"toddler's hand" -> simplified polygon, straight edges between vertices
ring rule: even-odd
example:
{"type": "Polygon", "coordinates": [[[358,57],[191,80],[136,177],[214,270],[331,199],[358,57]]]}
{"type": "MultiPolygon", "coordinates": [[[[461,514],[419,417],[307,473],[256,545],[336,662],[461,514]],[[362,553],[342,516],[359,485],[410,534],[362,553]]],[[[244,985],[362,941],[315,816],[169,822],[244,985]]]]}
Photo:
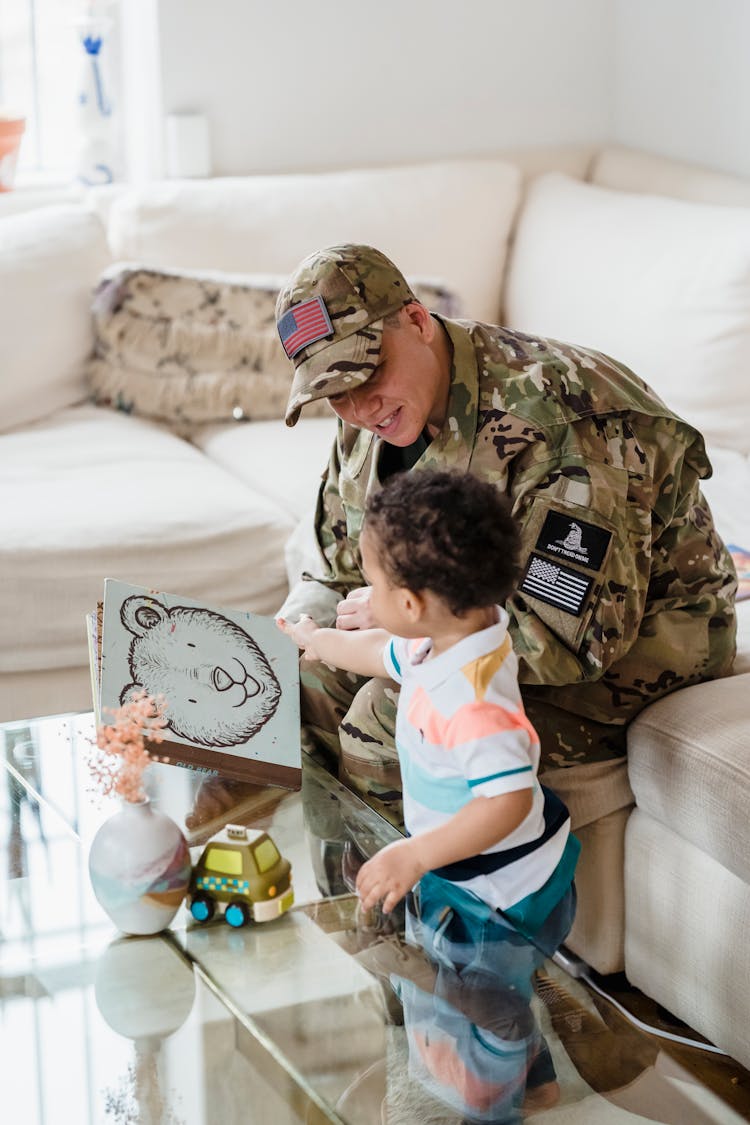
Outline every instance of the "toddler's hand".
{"type": "Polygon", "coordinates": [[[316,622],[308,615],[302,615],[297,623],[293,624],[281,618],[276,618],[276,626],[294,641],[303,652],[304,658],[310,660],[319,660],[320,658],[314,647],[314,638],[319,628],[316,622]]]}
{"type": "Polygon", "coordinates": [[[387,846],[363,865],[358,874],[356,888],[361,900],[362,909],[366,911],[382,900],[382,912],[388,914],[419,880],[425,872],[418,859],[411,840],[399,840],[387,846]]]}

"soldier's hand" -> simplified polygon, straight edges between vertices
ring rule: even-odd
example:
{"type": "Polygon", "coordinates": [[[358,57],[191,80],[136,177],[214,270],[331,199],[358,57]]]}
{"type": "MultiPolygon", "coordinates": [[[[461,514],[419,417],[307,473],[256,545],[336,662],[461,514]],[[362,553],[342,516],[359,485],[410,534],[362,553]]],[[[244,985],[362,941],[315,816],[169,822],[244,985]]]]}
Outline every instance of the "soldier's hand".
{"type": "Polygon", "coordinates": [[[339,602],[336,608],[336,628],[347,630],[361,630],[373,628],[376,624],[370,609],[370,599],[371,589],[368,585],[351,591],[346,598],[339,602]]]}

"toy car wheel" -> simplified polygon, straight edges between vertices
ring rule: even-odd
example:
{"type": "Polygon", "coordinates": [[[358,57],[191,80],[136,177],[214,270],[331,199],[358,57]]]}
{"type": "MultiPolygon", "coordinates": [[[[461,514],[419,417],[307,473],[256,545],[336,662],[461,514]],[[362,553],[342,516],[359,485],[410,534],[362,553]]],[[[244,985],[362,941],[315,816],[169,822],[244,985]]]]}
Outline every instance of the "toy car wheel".
{"type": "Polygon", "coordinates": [[[235,928],[239,928],[247,924],[250,920],[250,912],[246,903],[240,900],[235,900],[228,905],[225,912],[225,919],[228,924],[235,928]]]}
{"type": "Polygon", "coordinates": [[[199,922],[207,922],[213,917],[215,910],[215,904],[213,899],[209,895],[199,892],[192,897],[190,907],[190,911],[193,918],[199,922]]]}

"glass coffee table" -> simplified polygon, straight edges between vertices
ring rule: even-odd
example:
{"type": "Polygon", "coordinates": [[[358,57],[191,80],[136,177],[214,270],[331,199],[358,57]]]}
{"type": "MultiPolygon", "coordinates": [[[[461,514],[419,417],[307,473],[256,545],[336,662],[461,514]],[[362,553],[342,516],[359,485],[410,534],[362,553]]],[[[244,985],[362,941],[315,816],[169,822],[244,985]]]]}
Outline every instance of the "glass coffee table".
{"type": "Polygon", "coordinates": [[[0,1040],[2,1119],[15,1124],[211,1125],[346,1122],[355,1125],[529,1121],[560,1122],[739,1122],[748,1119],[747,1074],[729,1059],[715,1059],[710,1084],[691,1061],[704,1052],[673,1046],[634,1027],[617,1011],[511,933],[480,943],[461,933],[449,915],[413,897],[390,919],[362,915],[352,890],[361,860],[397,836],[396,829],[307,758],[302,792],[234,786],[226,812],[228,790],[220,782],[175,766],[153,764],[146,775],[150,799],[184,829],[195,861],[208,837],[229,822],[266,829],[292,864],[296,905],[276,921],[234,929],[221,919],[198,925],[183,905],[170,929],[152,939],[119,936],[93,897],[87,870],[88,847],[99,824],[118,807],[91,795],[85,761],[94,727],[91,715],[71,715],[0,726],[0,849],[0,1040]]]}

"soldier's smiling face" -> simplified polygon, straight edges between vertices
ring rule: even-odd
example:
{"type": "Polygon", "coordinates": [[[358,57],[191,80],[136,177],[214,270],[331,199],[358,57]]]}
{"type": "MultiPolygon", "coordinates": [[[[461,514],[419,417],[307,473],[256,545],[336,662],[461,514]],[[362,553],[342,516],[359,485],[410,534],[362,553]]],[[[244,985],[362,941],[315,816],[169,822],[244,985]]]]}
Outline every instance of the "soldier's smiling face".
{"type": "Polygon", "coordinates": [[[398,312],[398,326],[384,325],[379,363],[374,373],[365,383],[349,392],[328,397],[336,414],[348,424],[371,431],[390,444],[405,447],[416,441],[426,426],[433,436],[442,428],[447,410],[450,376],[450,350],[444,330],[423,305],[413,302],[398,312]]]}

